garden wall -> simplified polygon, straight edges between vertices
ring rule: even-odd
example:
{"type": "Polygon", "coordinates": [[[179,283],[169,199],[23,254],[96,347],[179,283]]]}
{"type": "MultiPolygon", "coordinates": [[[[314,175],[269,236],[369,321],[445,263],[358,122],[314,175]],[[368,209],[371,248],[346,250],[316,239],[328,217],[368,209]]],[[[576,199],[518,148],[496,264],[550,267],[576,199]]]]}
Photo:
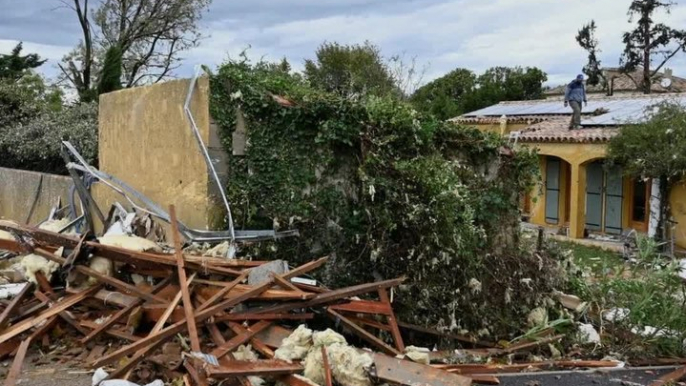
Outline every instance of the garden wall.
{"type": "Polygon", "coordinates": [[[16,221],[22,223],[35,224],[47,218],[51,209],[55,204],[58,197],[62,197],[62,206],[67,203],[71,179],[64,176],[20,170],[5,168],[0,168],[0,219],[16,221]],[[33,212],[29,218],[32,206],[34,206],[33,212]]]}

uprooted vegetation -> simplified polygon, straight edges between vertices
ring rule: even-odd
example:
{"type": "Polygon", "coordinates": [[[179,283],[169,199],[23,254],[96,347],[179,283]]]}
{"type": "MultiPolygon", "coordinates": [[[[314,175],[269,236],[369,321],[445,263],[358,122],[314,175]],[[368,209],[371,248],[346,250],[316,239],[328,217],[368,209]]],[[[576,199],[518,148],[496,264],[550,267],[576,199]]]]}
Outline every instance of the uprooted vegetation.
{"type": "Polygon", "coordinates": [[[684,281],[679,277],[679,264],[660,257],[645,239],[638,244],[644,244],[640,249],[636,261],[626,263],[616,252],[606,251],[593,247],[554,242],[551,248],[557,249],[571,260],[570,277],[566,291],[579,297],[584,306],[569,312],[569,317],[591,324],[599,333],[600,341],[594,351],[597,356],[609,355],[625,358],[682,357],[684,353],[684,344],[686,336],[686,301],[684,281]]]}
{"type": "Polygon", "coordinates": [[[536,255],[519,248],[519,220],[518,197],[535,183],[538,171],[536,154],[526,149],[512,150],[503,138],[420,115],[407,104],[396,99],[367,96],[340,97],[312,89],[299,77],[267,63],[227,62],[211,78],[211,114],[221,128],[223,142],[230,155],[228,192],[238,227],[256,229],[298,229],[302,237],[259,246],[242,252],[263,258],[282,258],[297,263],[331,253],[333,258],[319,278],[334,288],[355,282],[406,275],[409,280],[395,294],[395,308],[401,320],[455,331],[464,330],[496,340],[521,334],[526,328],[526,314],[543,303],[548,294],[565,280],[558,262],[542,252],[536,255]]]}

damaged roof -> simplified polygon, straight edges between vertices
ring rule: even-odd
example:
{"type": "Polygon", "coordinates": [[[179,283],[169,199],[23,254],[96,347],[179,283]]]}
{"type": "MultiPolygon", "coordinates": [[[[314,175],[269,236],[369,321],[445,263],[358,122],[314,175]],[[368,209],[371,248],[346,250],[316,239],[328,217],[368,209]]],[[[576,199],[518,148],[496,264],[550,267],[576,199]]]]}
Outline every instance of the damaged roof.
{"type": "Polygon", "coordinates": [[[582,143],[598,143],[608,141],[618,133],[617,126],[594,127],[577,129],[569,129],[569,117],[555,117],[529,126],[518,134],[518,142],[559,142],[582,143]]]}

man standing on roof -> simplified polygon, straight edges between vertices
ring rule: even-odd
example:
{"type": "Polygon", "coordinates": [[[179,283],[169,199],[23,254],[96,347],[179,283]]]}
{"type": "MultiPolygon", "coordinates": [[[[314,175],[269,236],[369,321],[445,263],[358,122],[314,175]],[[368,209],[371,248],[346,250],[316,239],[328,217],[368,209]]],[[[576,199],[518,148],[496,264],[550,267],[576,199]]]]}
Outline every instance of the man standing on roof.
{"type": "Polygon", "coordinates": [[[573,113],[569,128],[572,129],[577,129],[581,127],[581,120],[582,102],[587,106],[586,92],[584,84],[584,76],[580,74],[569,84],[568,84],[565,90],[565,97],[564,104],[566,108],[569,104],[572,107],[573,113]]]}

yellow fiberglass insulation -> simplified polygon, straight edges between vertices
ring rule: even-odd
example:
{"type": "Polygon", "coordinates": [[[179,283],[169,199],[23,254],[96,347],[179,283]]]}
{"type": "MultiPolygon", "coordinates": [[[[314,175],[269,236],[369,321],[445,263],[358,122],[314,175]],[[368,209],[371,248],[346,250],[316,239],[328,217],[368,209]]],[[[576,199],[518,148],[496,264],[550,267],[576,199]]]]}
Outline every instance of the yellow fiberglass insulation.
{"type": "MultiPolygon", "coordinates": [[[[259,359],[256,353],[252,348],[251,345],[240,345],[232,354],[235,360],[246,361],[255,361],[259,359]]],[[[252,386],[260,386],[264,385],[265,381],[263,378],[256,376],[247,376],[248,380],[252,386]]]]}
{"type": "Polygon", "coordinates": [[[301,360],[306,356],[308,351],[312,346],[312,330],[308,329],[305,325],[299,325],[297,329],[289,336],[283,340],[281,345],[275,352],[275,358],[286,361],[290,363],[294,360],[301,360]]]}
{"type": "Polygon", "coordinates": [[[121,235],[107,235],[109,236],[104,236],[98,239],[101,244],[140,252],[162,252],[162,248],[157,244],[150,240],[135,236],[121,235]]]}
{"type": "Polygon", "coordinates": [[[415,362],[420,363],[427,365],[431,364],[430,363],[430,350],[427,348],[413,346],[409,346],[405,348],[404,358],[405,357],[415,362]]]}
{"type": "MultiPolygon", "coordinates": [[[[112,277],[114,274],[114,265],[112,261],[108,259],[103,257],[96,256],[91,259],[89,263],[89,267],[93,270],[105,276],[112,277]]],[[[89,277],[88,282],[89,285],[92,285],[98,282],[97,278],[89,277]]]]}
{"type": "Polygon", "coordinates": [[[325,382],[321,349],[322,345],[326,347],[329,366],[331,370],[333,379],[342,386],[369,386],[372,384],[368,374],[373,362],[371,356],[365,353],[359,351],[355,348],[348,345],[344,337],[330,329],[324,331],[313,333],[313,346],[309,351],[303,363],[304,367],[304,376],[318,384],[324,384],[325,382]]]}
{"type": "Polygon", "coordinates": [[[20,264],[24,272],[26,279],[34,284],[37,283],[35,274],[38,272],[42,272],[45,277],[50,280],[53,273],[59,268],[59,264],[48,260],[40,255],[30,254],[23,257],[20,264]]]}
{"type": "Polygon", "coordinates": [[[16,241],[16,239],[12,233],[6,231],[0,230],[0,240],[3,240],[16,241]]]}
{"type": "MultiPolygon", "coordinates": [[[[44,222],[37,227],[40,229],[45,230],[57,233],[70,223],[72,221],[68,218],[63,218],[61,219],[57,219],[49,220],[44,222]]],[[[72,228],[62,233],[67,235],[71,235],[75,234],[72,228]]]]}

